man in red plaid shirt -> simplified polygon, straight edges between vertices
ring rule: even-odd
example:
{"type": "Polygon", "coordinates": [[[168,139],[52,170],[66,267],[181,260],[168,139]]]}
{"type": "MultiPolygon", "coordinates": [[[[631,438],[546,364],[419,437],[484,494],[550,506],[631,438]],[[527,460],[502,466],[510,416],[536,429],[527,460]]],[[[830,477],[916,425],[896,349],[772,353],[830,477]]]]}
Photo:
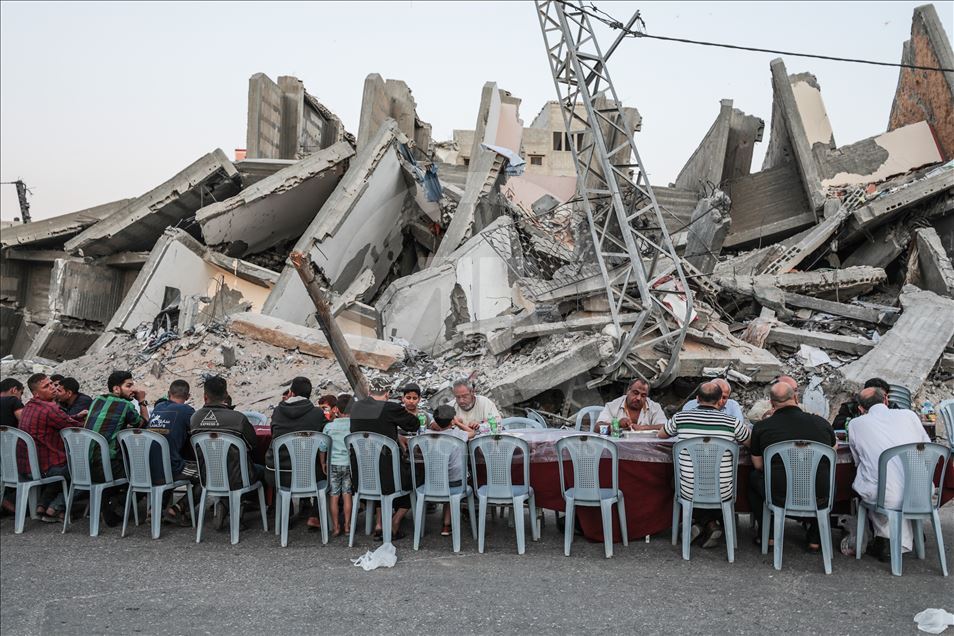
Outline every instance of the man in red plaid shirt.
{"type": "MultiPolygon", "coordinates": [[[[29,377],[27,384],[33,396],[20,413],[20,429],[30,435],[35,442],[40,473],[42,477],[58,475],[68,476],[67,459],[63,441],[59,433],[61,429],[69,427],[83,427],[84,423],[85,413],[76,414],[78,419],[68,416],[55,400],[56,394],[55,385],[47,375],[39,373],[29,377]]],[[[44,521],[55,521],[62,518],[65,510],[65,502],[60,484],[53,484],[42,490],[38,499],[37,511],[44,521]]],[[[24,475],[31,475],[27,448],[22,444],[18,444],[17,455],[19,472],[24,475]]]]}

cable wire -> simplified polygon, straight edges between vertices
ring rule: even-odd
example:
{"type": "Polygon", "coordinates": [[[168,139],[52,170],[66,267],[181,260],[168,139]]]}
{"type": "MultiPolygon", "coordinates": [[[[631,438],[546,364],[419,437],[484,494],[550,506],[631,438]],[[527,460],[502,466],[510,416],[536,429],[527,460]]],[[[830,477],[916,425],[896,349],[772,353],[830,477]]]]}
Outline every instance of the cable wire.
{"type": "MultiPolygon", "coordinates": [[[[630,37],[651,39],[753,52],[758,52],[789,56],[890,67],[939,72],[954,72],[954,68],[935,67],[901,63],[886,62],[856,58],[850,58],[817,54],[804,53],[738,45],[697,40],[651,34],[626,28],[624,24],[590,2],[589,9],[565,0],[556,0],[563,4],[588,16],[606,25],[615,30],[620,30],[630,37]],[[594,11],[604,15],[597,15],[594,11]]],[[[637,18],[637,22],[642,23],[641,19],[637,18]]]]}

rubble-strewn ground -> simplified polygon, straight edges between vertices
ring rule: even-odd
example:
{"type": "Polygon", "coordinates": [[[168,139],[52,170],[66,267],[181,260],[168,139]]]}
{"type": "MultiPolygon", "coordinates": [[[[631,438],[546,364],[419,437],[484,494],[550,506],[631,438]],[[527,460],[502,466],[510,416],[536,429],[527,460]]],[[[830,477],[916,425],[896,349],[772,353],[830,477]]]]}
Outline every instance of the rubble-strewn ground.
{"type": "MultiPolygon", "coordinates": [[[[604,559],[601,545],[576,537],[570,558],[563,557],[563,540],[548,512],[541,542],[528,542],[526,554],[516,555],[513,533],[500,518],[489,523],[486,553],[479,554],[466,526],[460,554],[451,553],[450,538],[440,537],[437,515],[430,515],[421,550],[414,552],[410,538],[396,542],[398,561],[394,569],[365,572],[349,563],[377,545],[362,535],[350,549],[342,536],[325,546],[300,523],[291,529],[288,548],[280,548],[277,536],[250,525],[237,546],[229,546],[226,533],[208,529],[201,544],[195,544],[193,531],[165,526],[160,540],[151,540],[145,527],[134,528],[126,538],[107,528],[98,539],[88,537],[86,521],[77,522],[65,536],[58,527],[29,522],[25,533],[15,537],[9,517],[0,521],[0,561],[4,582],[0,595],[0,629],[4,634],[97,633],[110,634],[275,633],[323,633],[472,634],[507,633],[856,634],[917,634],[912,616],[929,606],[951,609],[951,583],[940,574],[933,538],[928,537],[925,562],[906,555],[902,577],[892,577],[888,565],[866,556],[858,562],[835,551],[832,575],[824,575],[820,557],[802,550],[800,527],[788,523],[782,571],[774,571],[771,559],[751,544],[745,516],[735,563],[726,563],[724,549],[693,548],[691,562],[682,561],[679,548],[671,546],[666,532],[646,543],[635,536],[627,548],[617,543],[613,559],[604,559]]],[[[942,515],[949,567],[954,555],[954,510],[949,503],[942,515]]]]}

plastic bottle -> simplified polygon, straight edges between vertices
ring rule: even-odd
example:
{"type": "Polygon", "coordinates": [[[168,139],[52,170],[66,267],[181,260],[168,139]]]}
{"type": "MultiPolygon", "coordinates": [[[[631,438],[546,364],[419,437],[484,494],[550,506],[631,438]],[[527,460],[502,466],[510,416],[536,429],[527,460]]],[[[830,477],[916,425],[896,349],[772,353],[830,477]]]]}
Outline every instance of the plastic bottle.
{"type": "Polygon", "coordinates": [[[620,431],[620,422],[618,418],[613,418],[611,426],[611,434],[613,438],[619,438],[621,434],[620,431]]]}
{"type": "Polygon", "coordinates": [[[490,429],[490,433],[493,435],[498,435],[498,425],[495,417],[489,417],[488,421],[490,429]]]}
{"type": "Polygon", "coordinates": [[[936,421],[936,415],[933,403],[928,400],[923,402],[921,409],[921,413],[922,419],[927,421],[932,422],[936,421]]]}
{"type": "Polygon", "coordinates": [[[418,434],[423,434],[427,431],[426,421],[426,417],[423,413],[418,415],[419,427],[418,434]]]}

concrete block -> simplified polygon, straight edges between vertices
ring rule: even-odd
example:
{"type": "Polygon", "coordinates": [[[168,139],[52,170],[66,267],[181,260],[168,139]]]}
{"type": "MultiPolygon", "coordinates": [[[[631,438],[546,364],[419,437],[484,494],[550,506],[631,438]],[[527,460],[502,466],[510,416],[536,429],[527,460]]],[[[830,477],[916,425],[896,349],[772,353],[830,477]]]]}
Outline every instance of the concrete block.
{"type": "Polygon", "coordinates": [[[902,307],[901,317],[871,351],[856,361],[840,369],[848,384],[859,389],[867,379],[874,377],[882,378],[890,384],[897,384],[905,387],[916,394],[942,355],[954,336],[954,299],[946,298],[907,284],[903,289],[899,299],[902,307]]]}
{"type": "Polygon", "coordinates": [[[486,393],[499,406],[507,406],[528,399],[592,369],[599,364],[601,359],[599,341],[599,337],[581,341],[540,363],[526,365],[502,377],[492,379],[486,393]]]}
{"type": "Polygon", "coordinates": [[[916,238],[920,271],[925,288],[942,296],[954,297],[954,266],[943,246],[936,229],[928,227],[915,230],[914,234],[916,238]]]}
{"type": "Polygon", "coordinates": [[[773,325],[765,341],[770,344],[783,345],[790,348],[798,348],[802,343],[826,350],[830,350],[859,355],[869,352],[874,348],[875,343],[869,339],[856,336],[847,336],[816,331],[810,331],[782,325],[773,325]]]}
{"type": "MultiPolygon", "coordinates": [[[[289,350],[297,350],[305,354],[318,357],[334,359],[334,354],[324,335],[320,330],[293,324],[278,318],[254,313],[244,313],[232,316],[229,322],[229,329],[233,333],[289,350]]],[[[345,338],[352,349],[358,364],[385,371],[404,359],[405,353],[403,348],[392,343],[345,333],[345,338]]]]}

